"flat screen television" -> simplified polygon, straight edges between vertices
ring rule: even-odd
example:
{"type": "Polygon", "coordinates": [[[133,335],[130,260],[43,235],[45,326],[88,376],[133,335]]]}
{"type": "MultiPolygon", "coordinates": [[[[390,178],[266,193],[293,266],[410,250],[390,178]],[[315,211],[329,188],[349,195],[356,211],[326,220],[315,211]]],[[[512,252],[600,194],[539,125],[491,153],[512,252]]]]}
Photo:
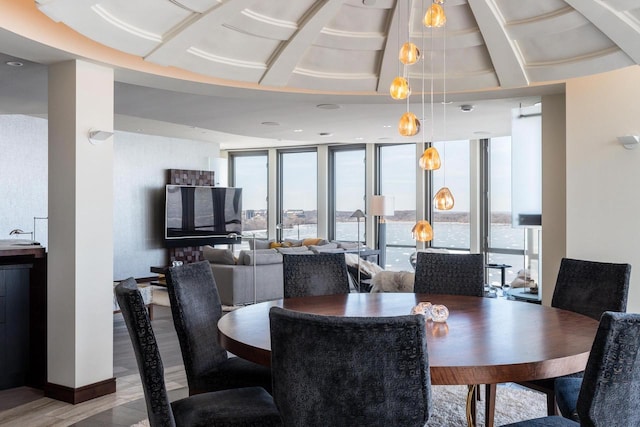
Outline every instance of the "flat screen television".
{"type": "Polygon", "coordinates": [[[176,185],[166,185],[165,198],[165,243],[171,247],[200,245],[209,244],[236,243],[242,232],[242,189],[230,187],[196,186],[176,185]]]}

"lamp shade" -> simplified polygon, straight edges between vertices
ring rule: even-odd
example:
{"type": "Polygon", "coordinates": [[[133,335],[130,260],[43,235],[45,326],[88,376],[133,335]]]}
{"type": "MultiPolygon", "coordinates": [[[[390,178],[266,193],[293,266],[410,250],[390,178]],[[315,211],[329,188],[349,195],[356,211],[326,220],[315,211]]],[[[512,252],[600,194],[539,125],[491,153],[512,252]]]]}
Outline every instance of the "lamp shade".
{"type": "Polygon", "coordinates": [[[433,200],[434,202],[434,207],[439,210],[451,210],[454,206],[454,198],[451,192],[448,187],[442,187],[435,195],[433,200]]]}
{"type": "Polygon", "coordinates": [[[430,241],[433,239],[433,230],[431,226],[428,221],[424,220],[419,220],[414,226],[412,230],[412,235],[415,240],[423,242],[430,241]]]}
{"type": "Polygon", "coordinates": [[[420,128],[420,122],[414,113],[406,112],[402,116],[399,122],[398,128],[400,135],[405,136],[414,136],[419,132],[420,128]]]}
{"type": "Polygon", "coordinates": [[[438,28],[444,26],[446,22],[446,17],[443,6],[437,3],[433,3],[428,9],[425,15],[424,20],[424,25],[427,27],[436,27],[438,28]]]}
{"type": "Polygon", "coordinates": [[[362,210],[358,209],[357,210],[353,212],[353,214],[349,217],[354,218],[364,218],[365,216],[365,215],[362,210]]]}
{"type": "Polygon", "coordinates": [[[416,45],[410,42],[405,42],[402,46],[399,53],[399,58],[400,62],[406,65],[411,65],[415,63],[419,60],[420,56],[420,52],[416,45]]]}
{"type": "Polygon", "coordinates": [[[395,214],[394,205],[394,198],[389,196],[379,195],[374,195],[371,200],[370,213],[375,216],[391,216],[395,214]]]}
{"type": "Polygon", "coordinates": [[[406,99],[410,95],[411,91],[409,84],[406,78],[399,76],[394,79],[390,87],[390,94],[392,98],[397,100],[406,99]]]}
{"type": "Polygon", "coordinates": [[[422,169],[429,170],[438,170],[441,166],[441,160],[438,152],[435,147],[430,147],[425,150],[423,154],[419,160],[419,165],[422,169]]]}

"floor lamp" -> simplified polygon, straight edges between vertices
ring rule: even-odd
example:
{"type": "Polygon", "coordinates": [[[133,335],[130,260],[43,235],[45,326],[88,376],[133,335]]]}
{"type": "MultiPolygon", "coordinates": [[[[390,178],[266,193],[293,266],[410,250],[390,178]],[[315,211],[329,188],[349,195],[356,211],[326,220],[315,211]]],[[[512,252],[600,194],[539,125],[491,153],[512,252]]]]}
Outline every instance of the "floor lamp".
{"type": "Polygon", "coordinates": [[[357,277],[357,282],[358,292],[361,292],[361,282],[360,259],[361,244],[360,235],[360,219],[365,217],[365,214],[359,208],[350,216],[357,219],[357,248],[358,252],[357,265],[358,270],[357,277]]]}
{"type": "Polygon", "coordinates": [[[389,196],[379,195],[373,195],[371,201],[370,210],[371,216],[378,216],[378,244],[377,246],[380,251],[379,260],[379,264],[384,270],[386,263],[386,222],[384,218],[386,216],[391,216],[395,214],[394,205],[394,198],[389,196]]]}

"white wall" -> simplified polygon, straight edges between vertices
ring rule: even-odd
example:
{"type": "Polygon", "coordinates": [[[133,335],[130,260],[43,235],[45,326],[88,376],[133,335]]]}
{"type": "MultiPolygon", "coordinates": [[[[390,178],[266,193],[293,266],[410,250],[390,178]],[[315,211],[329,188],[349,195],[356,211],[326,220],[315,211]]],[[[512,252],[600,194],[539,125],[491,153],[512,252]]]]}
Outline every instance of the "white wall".
{"type": "MultiPolygon", "coordinates": [[[[175,168],[209,170],[219,156],[219,144],[122,132],[116,131],[114,138],[114,279],[119,280],[131,276],[138,278],[152,276],[148,268],[153,265],[164,265],[167,261],[167,253],[162,240],[164,189],[167,178],[167,169],[175,168]]],[[[25,231],[33,231],[33,216],[47,216],[48,149],[47,120],[23,115],[0,115],[0,203],[0,239],[10,238],[9,233],[12,229],[19,228],[25,231]]],[[[37,239],[47,247],[47,220],[38,220],[36,224],[37,239]]]]}
{"type": "Polygon", "coordinates": [[[137,278],[152,276],[149,267],[166,265],[168,261],[167,252],[162,241],[164,222],[164,190],[168,177],[167,169],[182,169],[209,170],[211,159],[219,157],[219,144],[213,143],[143,135],[117,131],[114,140],[114,279],[119,280],[132,276],[137,278]]]}
{"type": "MultiPolygon", "coordinates": [[[[33,217],[46,217],[48,212],[47,199],[48,156],[47,147],[47,120],[20,115],[0,115],[0,239],[10,239],[9,232],[14,229],[19,228],[26,232],[33,231],[33,217]]],[[[47,242],[47,220],[38,220],[36,224],[36,239],[46,246],[47,242]]],[[[28,239],[29,235],[15,236],[28,239]]]]}
{"type": "Polygon", "coordinates": [[[571,80],[566,84],[567,126],[567,197],[566,201],[567,245],[567,256],[577,258],[611,262],[624,262],[632,265],[628,312],[640,312],[640,224],[638,217],[640,210],[640,149],[626,150],[615,138],[622,135],[640,135],[640,65],[604,74],[571,80]]]}

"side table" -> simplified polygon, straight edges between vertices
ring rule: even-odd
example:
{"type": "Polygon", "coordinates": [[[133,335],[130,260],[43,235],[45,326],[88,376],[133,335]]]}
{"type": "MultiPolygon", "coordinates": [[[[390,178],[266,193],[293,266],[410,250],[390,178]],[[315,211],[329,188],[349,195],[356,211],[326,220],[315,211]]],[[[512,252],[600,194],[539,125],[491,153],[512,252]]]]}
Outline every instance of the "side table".
{"type": "Polygon", "coordinates": [[[503,264],[495,264],[491,263],[485,265],[485,269],[499,269],[501,272],[501,285],[503,288],[506,284],[505,272],[506,268],[508,268],[512,267],[511,265],[503,264]]]}

